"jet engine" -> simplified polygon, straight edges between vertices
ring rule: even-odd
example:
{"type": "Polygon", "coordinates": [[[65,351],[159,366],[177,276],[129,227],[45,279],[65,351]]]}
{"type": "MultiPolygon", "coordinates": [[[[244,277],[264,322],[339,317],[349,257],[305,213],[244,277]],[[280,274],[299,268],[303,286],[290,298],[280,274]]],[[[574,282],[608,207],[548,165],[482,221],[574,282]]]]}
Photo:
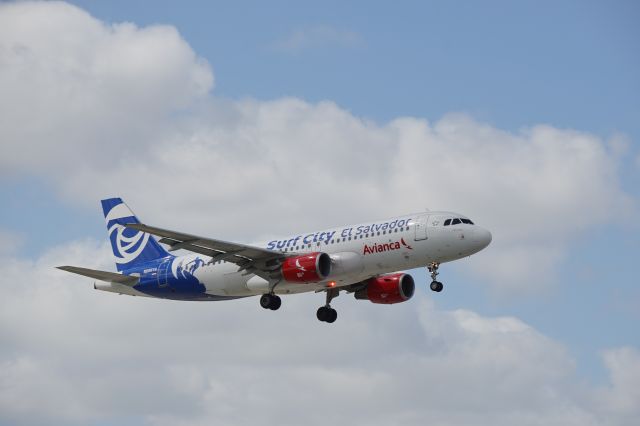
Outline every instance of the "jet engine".
{"type": "Polygon", "coordinates": [[[300,256],[287,258],[282,264],[281,271],[285,281],[292,283],[310,283],[322,281],[331,273],[331,259],[328,254],[320,252],[315,252],[300,256]]]}
{"type": "Polygon", "coordinates": [[[415,288],[415,284],[411,275],[403,273],[386,275],[369,279],[366,285],[363,289],[359,290],[354,293],[355,298],[367,300],[377,304],[389,304],[400,303],[408,300],[413,296],[415,288]]]}

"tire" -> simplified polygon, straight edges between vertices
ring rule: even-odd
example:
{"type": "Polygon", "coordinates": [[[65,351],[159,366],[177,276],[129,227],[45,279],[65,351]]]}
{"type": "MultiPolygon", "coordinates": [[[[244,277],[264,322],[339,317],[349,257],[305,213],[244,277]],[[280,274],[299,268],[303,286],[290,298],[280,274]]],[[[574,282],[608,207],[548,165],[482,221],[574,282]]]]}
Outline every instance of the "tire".
{"type": "Polygon", "coordinates": [[[272,303],[272,296],[268,294],[263,294],[260,299],[260,304],[262,308],[266,309],[270,309],[270,307],[272,303]]]}
{"type": "Polygon", "coordinates": [[[439,292],[441,292],[443,289],[443,284],[441,282],[437,282],[437,289],[434,291],[439,292]]]}
{"type": "Polygon", "coordinates": [[[437,281],[432,281],[430,285],[430,289],[435,292],[438,292],[439,285],[437,284],[441,284],[437,281]]]}
{"type": "Polygon", "coordinates": [[[334,309],[329,309],[326,321],[328,323],[332,323],[336,321],[337,317],[337,311],[334,309]]]}
{"type": "Polygon", "coordinates": [[[325,306],[321,306],[323,307],[318,308],[317,313],[317,319],[322,322],[326,322],[329,316],[328,308],[325,307],[325,306]]]}
{"type": "Polygon", "coordinates": [[[280,297],[276,295],[272,295],[271,298],[271,303],[269,307],[269,309],[274,310],[274,311],[279,309],[281,305],[282,302],[280,297]]]}

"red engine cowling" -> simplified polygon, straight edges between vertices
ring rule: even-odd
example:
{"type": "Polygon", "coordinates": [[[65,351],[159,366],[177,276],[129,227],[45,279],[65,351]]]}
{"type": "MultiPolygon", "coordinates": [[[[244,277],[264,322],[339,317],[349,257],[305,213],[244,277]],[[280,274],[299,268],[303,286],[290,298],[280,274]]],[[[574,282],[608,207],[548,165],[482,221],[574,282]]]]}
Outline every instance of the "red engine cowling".
{"type": "Polygon", "coordinates": [[[364,289],[355,292],[356,299],[365,299],[377,304],[389,304],[400,303],[408,300],[413,296],[415,288],[415,284],[411,275],[401,273],[396,274],[386,275],[370,279],[364,289]]]}
{"type": "Polygon", "coordinates": [[[315,252],[300,256],[287,258],[282,265],[281,271],[285,281],[293,283],[309,283],[323,281],[331,272],[331,259],[328,254],[320,252],[315,252]]]}

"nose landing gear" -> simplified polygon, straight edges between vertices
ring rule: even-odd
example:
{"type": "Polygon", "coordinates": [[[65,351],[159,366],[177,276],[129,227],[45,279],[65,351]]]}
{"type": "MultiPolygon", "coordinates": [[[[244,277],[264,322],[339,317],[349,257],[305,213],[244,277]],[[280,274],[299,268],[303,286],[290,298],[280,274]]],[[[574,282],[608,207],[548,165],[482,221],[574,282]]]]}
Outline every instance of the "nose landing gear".
{"type": "Polygon", "coordinates": [[[430,289],[435,292],[441,292],[443,289],[443,285],[441,282],[437,281],[437,277],[438,273],[439,263],[435,262],[433,262],[427,266],[429,272],[432,279],[432,281],[430,285],[430,289]]]}

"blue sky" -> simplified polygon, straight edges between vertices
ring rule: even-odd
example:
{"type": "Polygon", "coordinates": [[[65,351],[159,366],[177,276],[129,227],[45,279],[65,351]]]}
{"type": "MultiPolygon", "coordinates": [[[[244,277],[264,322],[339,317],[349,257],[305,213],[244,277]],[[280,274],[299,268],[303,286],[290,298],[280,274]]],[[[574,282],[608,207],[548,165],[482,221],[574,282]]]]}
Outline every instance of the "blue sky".
{"type": "Polygon", "coordinates": [[[433,119],[452,111],[467,111],[502,128],[511,129],[542,123],[585,130],[607,136],[616,130],[636,137],[638,133],[640,57],[632,54],[640,36],[636,23],[640,7],[634,1],[588,2],[404,2],[397,4],[378,2],[296,2],[278,1],[260,5],[255,2],[192,2],[179,6],[171,2],[156,2],[151,9],[146,2],[104,2],[81,1],[77,3],[102,19],[113,22],[132,21],[140,25],[167,23],[174,24],[197,52],[211,62],[216,74],[218,95],[236,98],[245,96],[267,99],[288,95],[302,97],[311,101],[330,99],[359,115],[382,121],[407,114],[433,119]],[[272,47],[296,30],[315,26],[327,26],[357,35],[360,41],[353,46],[336,41],[283,52],[272,47]]]}
{"type": "MultiPolygon", "coordinates": [[[[488,2],[313,2],[150,2],[119,1],[72,1],[105,25],[132,21],[139,29],[160,24],[173,26],[198,58],[211,66],[215,82],[213,90],[193,95],[186,108],[179,107],[137,123],[152,128],[151,135],[196,146],[210,129],[191,133],[189,125],[218,120],[216,112],[228,105],[239,116],[253,108],[268,110],[285,98],[298,99],[321,116],[320,121],[336,115],[322,115],[323,100],[339,109],[337,121],[352,120],[386,134],[389,123],[400,117],[416,117],[437,127],[459,112],[471,119],[478,133],[488,126],[496,137],[508,133],[517,142],[540,124],[568,134],[573,131],[597,141],[598,151],[611,165],[600,175],[605,183],[577,201],[574,208],[560,208],[557,220],[576,228],[549,242],[549,253],[558,253],[557,259],[522,269],[523,282],[514,293],[507,284],[491,285],[491,274],[474,263],[442,271],[447,290],[436,298],[422,287],[416,303],[432,300],[440,311],[469,310],[486,317],[514,317],[565,347],[576,363],[579,379],[603,386],[610,380],[608,367],[602,363],[602,352],[611,348],[640,347],[640,336],[635,328],[640,318],[640,292],[633,268],[640,252],[638,205],[640,197],[640,60],[638,53],[640,5],[634,1],[488,2]],[[612,206],[580,226],[581,206],[597,206],[601,201],[612,206]],[[624,198],[629,202],[624,209],[616,202],[624,198]],[[607,199],[607,192],[620,194],[607,199]]],[[[76,172],[61,172],[50,160],[30,167],[9,164],[0,175],[0,229],[22,240],[11,255],[33,261],[72,241],[100,241],[105,235],[97,199],[116,188],[95,183],[95,196],[78,182],[104,170],[111,174],[110,158],[126,168],[129,145],[122,144],[122,156],[87,161],[82,157],[65,160],[76,172]]],[[[204,215],[224,209],[209,204],[198,217],[201,199],[193,197],[191,205],[143,201],[163,197],[152,177],[146,185],[123,189],[122,193],[135,198],[146,187],[150,194],[128,202],[157,221],[196,232],[198,224],[207,224],[201,234],[244,240],[270,233],[267,215],[234,234],[234,228],[209,223],[204,215]]],[[[324,220],[339,220],[340,198],[332,199],[332,213],[325,218],[321,206],[305,205],[294,190],[277,198],[285,204],[282,222],[304,215],[300,223],[311,226],[332,225],[324,220]]],[[[503,251],[522,246],[544,260],[545,241],[538,241],[534,232],[518,237],[510,235],[503,251]]],[[[193,180],[203,183],[203,194],[217,204],[227,200],[213,184],[198,178],[210,170],[206,165],[194,170],[193,180]]],[[[451,208],[473,206],[473,195],[462,193],[433,196],[452,203],[451,208]]],[[[525,229],[544,206],[533,204],[517,219],[525,229]]],[[[354,148],[353,157],[342,159],[357,170],[363,153],[354,148]]],[[[137,165],[145,161],[153,143],[148,142],[135,158],[137,165]]],[[[503,220],[509,201],[495,207],[497,219],[503,220]]],[[[361,212],[348,205],[345,222],[361,212]]],[[[417,282],[427,282],[425,271],[413,271],[417,282]]],[[[470,217],[488,217],[480,207],[477,212],[465,211],[470,217]]],[[[384,157],[385,151],[373,148],[366,155],[384,157]]],[[[425,169],[440,160],[424,156],[425,169]]],[[[296,132],[293,118],[283,135],[296,132]]],[[[369,207],[370,216],[355,220],[375,219],[380,216],[369,207]]],[[[259,197],[244,209],[260,208],[259,197]]],[[[279,223],[273,233],[286,231],[287,227],[279,223]]],[[[361,204],[377,205],[365,195],[361,204]]],[[[237,146],[247,132],[238,131],[237,146]]],[[[486,257],[485,265],[503,257],[486,257]]],[[[438,181],[425,181],[424,186],[443,184],[438,181]]],[[[285,176],[277,184],[286,184],[292,176],[285,176]]],[[[139,128],[125,123],[131,134],[139,128]]],[[[235,204],[224,208],[232,216],[235,204]]],[[[303,178],[313,173],[301,168],[303,178]]]]}

